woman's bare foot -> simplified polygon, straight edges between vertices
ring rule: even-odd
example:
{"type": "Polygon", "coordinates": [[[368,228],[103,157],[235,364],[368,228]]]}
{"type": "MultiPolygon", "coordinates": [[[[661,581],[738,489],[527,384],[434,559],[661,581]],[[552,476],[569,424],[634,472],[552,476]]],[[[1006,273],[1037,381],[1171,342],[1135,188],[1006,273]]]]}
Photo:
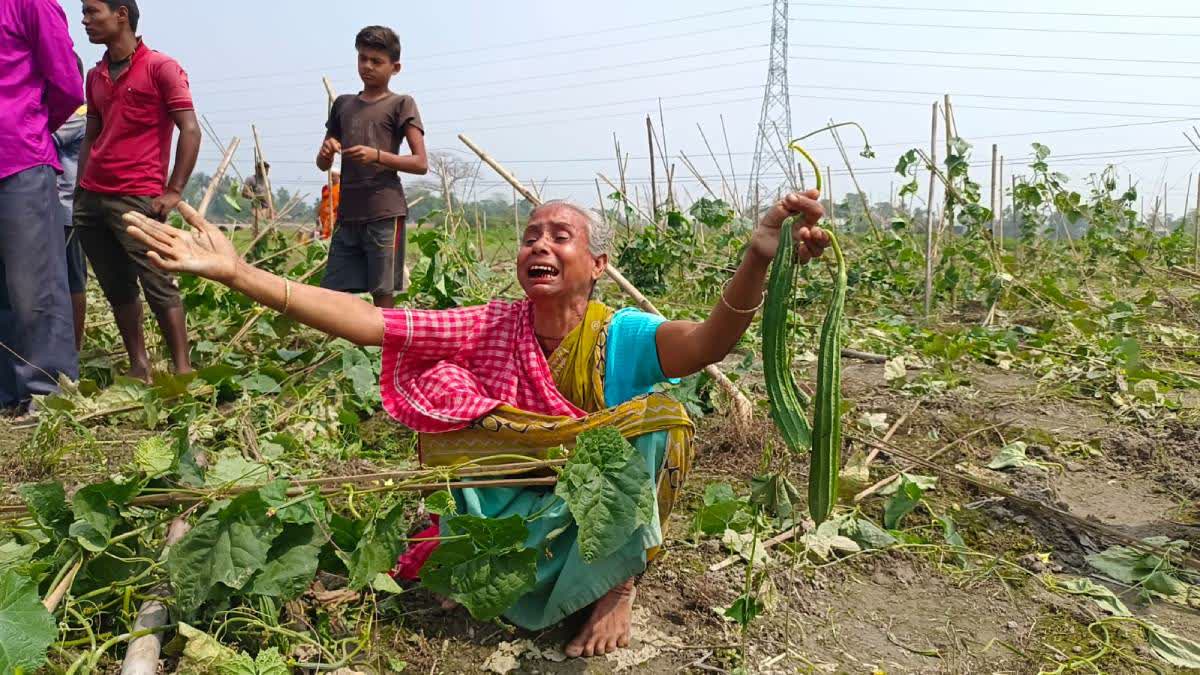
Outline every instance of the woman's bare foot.
{"type": "Polygon", "coordinates": [[[631,578],[616,586],[596,602],[588,619],[576,637],[566,646],[565,653],[571,657],[587,657],[604,655],[629,645],[631,637],[631,615],[636,592],[635,581],[631,578]]]}

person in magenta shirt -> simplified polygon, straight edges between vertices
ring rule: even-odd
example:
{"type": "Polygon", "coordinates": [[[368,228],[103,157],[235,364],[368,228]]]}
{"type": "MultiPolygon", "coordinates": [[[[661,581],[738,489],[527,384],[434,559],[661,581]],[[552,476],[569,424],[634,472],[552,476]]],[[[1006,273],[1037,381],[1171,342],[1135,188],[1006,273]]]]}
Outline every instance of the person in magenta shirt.
{"type": "Polygon", "coordinates": [[[136,0],[83,0],[82,7],[83,25],[91,43],[106,45],[105,56],[86,76],[87,126],[79,161],[80,182],[74,200],[73,225],[94,273],[111,307],[130,362],[130,376],[142,379],[150,378],[150,366],[142,325],[142,293],[157,320],[177,373],[191,372],[185,313],[174,277],[148,263],[145,246],[128,235],[120,217],[130,211],[161,219],[175,208],[194,167],[201,140],[186,73],[174,59],[145,45],[136,32],[140,14],[136,0]],[[168,180],[172,138],[177,127],[180,131],[173,169],[168,180]]]}
{"type": "Polygon", "coordinates": [[[64,231],[60,220],[56,176],[62,172],[52,135],[84,102],[82,82],[63,10],[55,0],[0,0],[0,282],[0,407],[8,413],[26,414],[33,396],[55,392],[60,374],[75,379],[78,375],[78,356],[75,348],[72,310],[68,291],[64,231]]]}

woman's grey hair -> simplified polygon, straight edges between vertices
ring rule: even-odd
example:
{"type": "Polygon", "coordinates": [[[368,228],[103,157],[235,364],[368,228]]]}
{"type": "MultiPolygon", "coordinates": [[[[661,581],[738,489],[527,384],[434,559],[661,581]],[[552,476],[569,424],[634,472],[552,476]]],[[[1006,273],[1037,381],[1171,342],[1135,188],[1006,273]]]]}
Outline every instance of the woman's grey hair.
{"type": "Polygon", "coordinates": [[[562,199],[547,201],[535,208],[534,212],[542,209],[556,206],[568,208],[583,216],[587,228],[589,252],[594,256],[598,256],[610,253],[614,231],[605,218],[593,209],[585,207],[571,201],[562,199]]]}

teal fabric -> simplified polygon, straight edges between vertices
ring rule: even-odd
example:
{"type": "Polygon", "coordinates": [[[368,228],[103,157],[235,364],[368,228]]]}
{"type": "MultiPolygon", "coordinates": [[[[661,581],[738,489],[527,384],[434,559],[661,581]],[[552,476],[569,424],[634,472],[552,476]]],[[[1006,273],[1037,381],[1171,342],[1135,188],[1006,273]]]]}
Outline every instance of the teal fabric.
{"type": "MultiPolygon", "coordinates": [[[[596,601],[617,584],[643,571],[646,566],[646,550],[661,544],[663,537],[658,521],[657,501],[651,526],[641,528],[623,548],[607,558],[589,564],[583,561],[576,544],[578,532],[565,503],[548,488],[485,488],[453,491],[459,513],[490,517],[543,515],[528,524],[530,532],[525,546],[545,552],[538,558],[537,585],[504,614],[506,619],[525,629],[540,630],[556,623],[596,601]]],[[[618,405],[638,396],[650,393],[655,385],[667,380],[660,369],[655,334],[664,318],[632,309],[617,311],[610,322],[605,370],[605,398],[608,405],[618,405]]],[[[666,432],[655,432],[631,440],[645,460],[649,474],[656,477],[665,452],[666,432]]]]}

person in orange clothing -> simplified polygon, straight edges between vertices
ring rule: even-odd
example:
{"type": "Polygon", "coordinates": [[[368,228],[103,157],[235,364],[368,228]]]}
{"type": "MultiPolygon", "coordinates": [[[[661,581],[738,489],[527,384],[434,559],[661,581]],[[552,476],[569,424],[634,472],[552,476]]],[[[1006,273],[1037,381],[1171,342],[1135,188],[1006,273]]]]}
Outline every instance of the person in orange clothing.
{"type": "Polygon", "coordinates": [[[331,183],[322,187],[322,192],[317,215],[320,226],[320,239],[329,240],[336,223],[336,217],[340,201],[340,175],[339,171],[332,171],[331,176],[331,183]]]}

